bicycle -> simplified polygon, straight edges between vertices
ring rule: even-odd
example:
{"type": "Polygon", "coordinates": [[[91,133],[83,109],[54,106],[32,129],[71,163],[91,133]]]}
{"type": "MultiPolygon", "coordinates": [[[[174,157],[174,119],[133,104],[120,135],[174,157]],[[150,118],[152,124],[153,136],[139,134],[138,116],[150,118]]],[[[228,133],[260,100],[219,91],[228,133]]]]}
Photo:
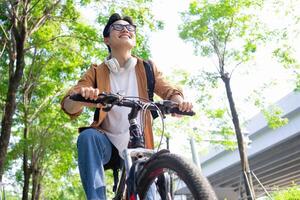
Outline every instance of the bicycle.
{"type": "Polygon", "coordinates": [[[121,177],[114,190],[115,194],[114,200],[119,200],[123,199],[130,200],[141,200],[145,199],[150,187],[156,187],[155,199],[167,200],[176,199],[180,192],[190,196],[186,199],[205,200],[217,199],[207,179],[201,175],[199,169],[191,163],[178,155],[170,153],[170,151],[165,149],[158,151],[144,148],[144,140],[142,130],[138,125],[136,120],[139,112],[148,110],[153,111],[158,111],[160,116],[164,118],[166,114],[170,114],[174,113],[182,115],[187,115],[191,116],[195,114],[194,112],[183,112],[179,110],[176,103],[168,100],[156,102],[151,102],[148,100],[137,97],[128,97],[117,94],[111,94],[101,93],[96,100],[85,99],[81,95],[77,94],[69,96],[72,100],[97,104],[101,104],[105,107],[102,109],[108,113],[113,106],[122,106],[132,108],[128,115],[130,138],[128,148],[123,151],[124,163],[122,166],[121,177]],[[181,187],[179,190],[178,185],[181,187]]]}

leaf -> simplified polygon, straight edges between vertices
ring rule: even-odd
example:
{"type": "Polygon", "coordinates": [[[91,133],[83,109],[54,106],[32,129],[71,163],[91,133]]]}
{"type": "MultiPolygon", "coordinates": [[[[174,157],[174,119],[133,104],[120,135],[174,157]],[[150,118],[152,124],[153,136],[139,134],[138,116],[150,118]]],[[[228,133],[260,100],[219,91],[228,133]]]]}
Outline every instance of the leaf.
{"type": "Polygon", "coordinates": [[[281,127],[287,124],[288,122],[288,118],[283,118],[282,116],[283,110],[278,107],[272,106],[272,107],[268,109],[264,109],[262,112],[268,123],[268,126],[273,129],[276,129],[281,127]]]}

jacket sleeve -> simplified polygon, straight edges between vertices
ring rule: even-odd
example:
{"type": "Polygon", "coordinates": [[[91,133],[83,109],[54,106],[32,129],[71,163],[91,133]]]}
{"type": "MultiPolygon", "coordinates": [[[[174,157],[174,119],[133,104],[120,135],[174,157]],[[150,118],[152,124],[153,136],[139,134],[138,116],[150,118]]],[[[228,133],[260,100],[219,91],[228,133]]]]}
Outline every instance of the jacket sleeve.
{"type": "Polygon", "coordinates": [[[183,96],[182,90],[178,87],[175,86],[171,84],[165,79],[164,78],[162,73],[152,61],[151,61],[153,68],[155,80],[155,84],[154,93],[161,97],[163,99],[165,99],[170,100],[172,96],[177,95],[183,96]]]}
{"type": "Polygon", "coordinates": [[[61,101],[61,107],[63,111],[71,117],[71,119],[75,118],[81,114],[83,109],[76,113],[72,113],[72,114],[67,112],[64,107],[65,99],[71,95],[71,94],[78,93],[82,87],[95,87],[95,81],[96,74],[95,69],[96,65],[92,65],[85,73],[78,82],[77,84],[70,89],[68,91],[61,101]]]}

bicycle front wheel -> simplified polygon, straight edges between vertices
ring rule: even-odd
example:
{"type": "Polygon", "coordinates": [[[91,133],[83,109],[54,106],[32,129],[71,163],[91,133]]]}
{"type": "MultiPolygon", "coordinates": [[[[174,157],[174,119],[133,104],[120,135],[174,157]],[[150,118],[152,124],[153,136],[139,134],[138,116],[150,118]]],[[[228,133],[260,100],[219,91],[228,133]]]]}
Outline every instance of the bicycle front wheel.
{"type": "Polygon", "coordinates": [[[146,199],[167,200],[173,199],[174,200],[178,199],[197,200],[213,200],[217,199],[214,192],[206,178],[202,176],[198,168],[183,158],[175,154],[168,153],[164,153],[159,155],[147,162],[141,171],[138,178],[137,183],[137,191],[139,196],[142,200],[146,199]],[[153,193],[153,188],[155,189],[153,193]]]}

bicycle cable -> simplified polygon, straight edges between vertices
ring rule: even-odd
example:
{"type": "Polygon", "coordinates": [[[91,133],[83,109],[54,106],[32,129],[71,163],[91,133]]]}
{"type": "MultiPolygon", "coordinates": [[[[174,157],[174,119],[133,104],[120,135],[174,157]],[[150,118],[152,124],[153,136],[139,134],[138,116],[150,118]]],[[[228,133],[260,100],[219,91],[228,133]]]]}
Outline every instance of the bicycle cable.
{"type": "Polygon", "coordinates": [[[150,102],[144,105],[144,118],[146,118],[146,112],[145,112],[149,106],[153,106],[157,108],[157,111],[159,116],[161,120],[162,126],[161,136],[160,141],[157,148],[157,152],[159,151],[161,146],[164,134],[165,128],[165,124],[163,118],[164,118],[162,113],[158,106],[153,102],[150,102]]]}
{"type": "Polygon", "coordinates": [[[161,120],[162,127],[160,141],[157,147],[157,152],[159,151],[162,144],[164,134],[165,130],[165,123],[163,119],[164,119],[163,115],[161,111],[157,105],[153,102],[145,98],[133,96],[124,96],[124,98],[129,99],[138,99],[144,101],[144,103],[142,109],[143,112],[142,113],[140,116],[140,122],[141,122],[140,126],[142,131],[144,132],[144,125],[146,121],[147,116],[146,114],[149,106],[153,106],[157,108],[157,110],[159,117],[161,120]]]}

